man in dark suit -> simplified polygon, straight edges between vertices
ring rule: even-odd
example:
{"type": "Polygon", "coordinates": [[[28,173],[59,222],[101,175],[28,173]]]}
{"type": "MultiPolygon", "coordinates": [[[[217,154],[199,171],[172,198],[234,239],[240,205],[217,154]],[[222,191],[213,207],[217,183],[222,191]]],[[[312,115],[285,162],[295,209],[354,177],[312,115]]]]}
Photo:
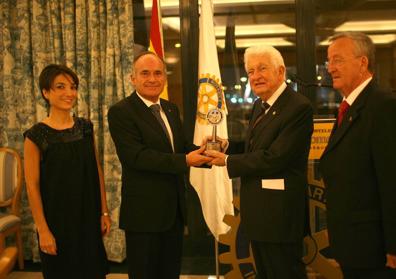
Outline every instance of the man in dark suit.
{"type": "Polygon", "coordinates": [[[189,166],[199,166],[207,162],[211,159],[202,155],[203,149],[186,143],[177,107],[168,101],[159,98],[166,81],[166,71],[164,62],[152,52],[144,52],[135,58],[131,78],[136,91],[110,108],[108,114],[109,127],[122,167],[122,198],[120,212],[120,228],[125,229],[129,278],[138,279],[179,278],[182,248],[183,228],[185,213],[184,184],[183,176],[187,171],[189,166]]]}
{"type": "Polygon", "coordinates": [[[241,228],[251,242],[255,261],[258,278],[273,279],[289,279],[306,278],[305,266],[302,261],[302,249],[306,217],[307,195],[307,163],[311,137],[313,129],[313,112],[312,107],[308,99],[285,85],[285,67],[282,56],[275,48],[266,46],[247,48],[245,55],[245,67],[248,74],[250,85],[253,91],[259,98],[254,105],[245,143],[245,150],[243,154],[227,155],[213,151],[207,151],[207,155],[215,157],[211,163],[219,166],[226,165],[230,177],[241,177],[240,207],[241,221],[241,228]]]}
{"type": "Polygon", "coordinates": [[[328,231],[331,251],[341,267],[345,278],[396,278],[396,186],[395,177],[396,155],[396,99],[394,95],[385,93],[377,87],[373,79],[374,61],[374,46],[370,38],[364,34],[355,32],[345,32],[334,36],[328,49],[328,70],[333,79],[333,87],[341,92],[344,99],[340,106],[339,113],[327,147],[322,155],[320,167],[326,188],[328,231]]]}

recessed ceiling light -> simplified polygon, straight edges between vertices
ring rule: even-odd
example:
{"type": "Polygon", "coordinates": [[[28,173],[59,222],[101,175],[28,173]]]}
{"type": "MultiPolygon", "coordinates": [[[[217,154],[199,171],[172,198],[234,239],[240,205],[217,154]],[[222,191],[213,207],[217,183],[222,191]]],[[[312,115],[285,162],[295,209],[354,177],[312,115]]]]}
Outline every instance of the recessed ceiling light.
{"type": "MultiPolygon", "coordinates": [[[[292,0],[213,0],[213,4],[216,5],[223,5],[242,4],[247,5],[260,3],[263,4],[263,3],[268,4],[282,4],[293,3],[296,1],[292,0]]],[[[160,4],[161,8],[178,8],[179,6],[179,0],[160,0],[160,4]]],[[[152,0],[144,0],[144,5],[146,9],[151,9],[152,7],[152,0]]],[[[199,0],[199,4],[201,1],[199,0]]]]}
{"type": "MultiPolygon", "coordinates": [[[[293,34],[295,33],[295,29],[288,26],[284,24],[257,24],[255,25],[236,25],[235,28],[235,36],[259,35],[284,34],[293,34]]],[[[218,37],[225,36],[226,30],[226,26],[215,26],[215,33],[216,37],[218,37]]]]}
{"type": "MultiPolygon", "coordinates": [[[[267,24],[245,25],[235,25],[235,36],[263,35],[282,34],[295,34],[295,29],[288,26],[284,24],[267,24]]],[[[163,24],[174,30],[180,31],[180,17],[165,17],[161,19],[163,24]]],[[[215,33],[216,37],[225,37],[226,30],[226,26],[215,26],[215,33]]]]}
{"type": "MultiPolygon", "coordinates": [[[[257,45],[268,45],[276,47],[277,46],[294,46],[293,42],[288,41],[281,37],[276,37],[274,38],[252,38],[240,39],[236,39],[236,47],[239,48],[245,48],[257,45]]],[[[216,41],[216,45],[221,48],[225,48],[225,40],[223,39],[217,39],[216,41]]]]}
{"type": "MultiPolygon", "coordinates": [[[[372,40],[374,44],[387,44],[396,41],[396,35],[394,34],[381,34],[377,35],[368,35],[372,40]]],[[[329,38],[325,39],[326,40],[321,41],[319,45],[324,46],[330,45],[329,38]]]]}
{"type": "Polygon", "coordinates": [[[171,56],[165,56],[165,60],[166,64],[175,64],[179,61],[179,57],[171,56]]]}
{"type": "Polygon", "coordinates": [[[178,17],[163,17],[162,20],[162,24],[167,26],[174,30],[179,31],[180,31],[180,18],[178,17]]]}
{"type": "Polygon", "coordinates": [[[349,21],[342,24],[335,29],[336,32],[347,31],[387,31],[396,30],[396,20],[379,20],[377,21],[349,21]]]}

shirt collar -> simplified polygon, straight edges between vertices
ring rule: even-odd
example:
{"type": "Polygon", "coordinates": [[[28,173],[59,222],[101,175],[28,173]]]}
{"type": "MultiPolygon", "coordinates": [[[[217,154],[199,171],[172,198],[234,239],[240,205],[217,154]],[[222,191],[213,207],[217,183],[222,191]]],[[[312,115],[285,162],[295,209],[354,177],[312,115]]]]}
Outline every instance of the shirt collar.
{"type": "Polygon", "coordinates": [[[158,99],[156,103],[155,101],[155,103],[151,101],[146,99],[143,97],[136,91],[137,96],[144,102],[147,107],[149,107],[154,104],[159,104],[160,106],[160,100],[158,99]]]}
{"type": "Polygon", "coordinates": [[[271,106],[275,103],[278,98],[286,88],[287,87],[286,83],[282,82],[280,86],[278,88],[271,96],[266,102],[267,103],[271,106]]]}
{"type": "Polygon", "coordinates": [[[372,77],[370,77],[363,82],[350,93],[346,99],[344,96],[343,100],[347,100],[345,101],[351,106],[356,99],[367,85],[372,79],[372,77]]]}

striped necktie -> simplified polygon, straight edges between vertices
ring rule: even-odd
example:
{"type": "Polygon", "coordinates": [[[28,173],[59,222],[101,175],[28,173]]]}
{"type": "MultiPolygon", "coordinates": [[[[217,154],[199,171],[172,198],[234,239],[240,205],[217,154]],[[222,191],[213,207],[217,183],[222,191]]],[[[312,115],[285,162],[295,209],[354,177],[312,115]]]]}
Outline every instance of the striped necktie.
{"type": "Polygon", "coordinates": [[[259,122],[264,116],[266,111],[270,108],[270,105],[269,104],[265,102],[261,102],[260,110],[261,108],[261,110],[259,114],[255,120],[253,126],[254,129],[259,122]]]}

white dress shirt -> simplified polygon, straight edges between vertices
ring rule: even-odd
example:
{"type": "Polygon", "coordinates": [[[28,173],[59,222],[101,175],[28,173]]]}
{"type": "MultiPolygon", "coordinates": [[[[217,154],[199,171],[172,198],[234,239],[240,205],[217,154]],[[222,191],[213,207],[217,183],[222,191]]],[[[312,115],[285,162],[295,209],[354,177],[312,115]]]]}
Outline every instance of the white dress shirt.
{"type": "Polygon", "coordinates": [[[157,102],[153,103],[152,101],[148,100],[143,97],[136,91],[137,96],[143,101],[148,108],[150,108],[151,105],[155,104],[159,104],[161,108],[160,111],[160,115],[165,124],[167,130],[170,137],[172,149],[174,153],[174,143],[172,131],[170,127],[170,125],[165,113],[160,103],[160,101],[158,98],[157,102]]]}

